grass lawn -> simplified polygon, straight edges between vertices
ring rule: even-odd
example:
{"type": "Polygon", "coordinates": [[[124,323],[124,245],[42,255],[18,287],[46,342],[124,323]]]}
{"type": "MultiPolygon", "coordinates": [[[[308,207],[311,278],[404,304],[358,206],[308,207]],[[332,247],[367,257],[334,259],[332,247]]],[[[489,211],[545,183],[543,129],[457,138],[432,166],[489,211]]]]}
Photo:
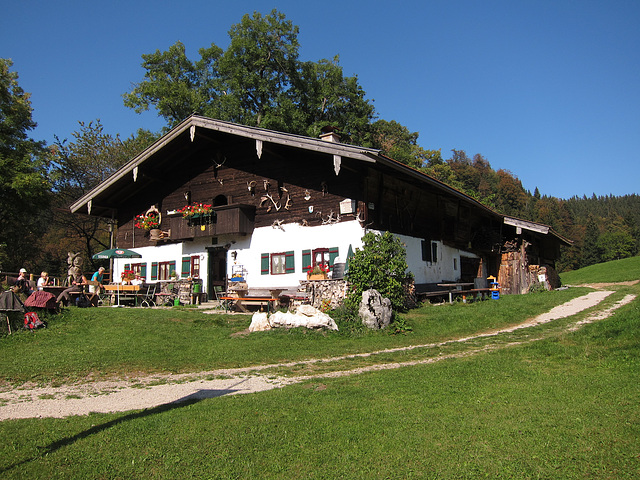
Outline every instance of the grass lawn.
{"type": "Polygon", "coordinates": [[[628,258],[599,264],[597,264],[577,270],[561,274],[562,283],[575,285],[580,284],[602,282],[619,282],[640,280],[640,256],[628,258]]]}
{"type": "MultiPolygon", "coordinates": [[[[638,478],[640,474],[640,389],[638,385],[640,361],[640,300],[636,299],[611,317],[569,333],[557,326],[567,324],[561,320],[516,335],[517,339],[540,338],[521,345],[429,364],[334,379],[324,378],[261,393],[216,398],[138,411],[56,419],[15,420],[0,422],[0,477],[5,478],[370,478],[638,478]]],[[[398,346],[436,342],[516,323],[588,291],[575,289],[502,298],[498,301],[423,307],[405,315],[413,331],[406,335],[390,335],[379,332],[328,333],[292,331],[230,336],[248,325],[248,317],[216,317],[185,309],[158,311],[148,318],[134,310],[106,309],[71,310],[63,318],[51,322],[49,328],[32,334],[22,333],[0,339],[0,370],[5,385],[30,380],[63,382],[89,375],[118,375],[140,371],[192,371],[370,351],[398,346]]],[[[624,286],[605,301],[609,304],[629,293],[640,294],[640,286],[624,286]]]]}

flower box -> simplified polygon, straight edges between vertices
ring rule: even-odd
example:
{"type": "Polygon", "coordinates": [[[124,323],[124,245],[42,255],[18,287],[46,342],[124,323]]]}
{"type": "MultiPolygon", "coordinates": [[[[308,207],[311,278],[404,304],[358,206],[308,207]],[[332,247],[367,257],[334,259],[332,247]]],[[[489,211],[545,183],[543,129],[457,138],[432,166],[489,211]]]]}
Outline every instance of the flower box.
{"type": "Polygon", "coordinates": [[[308,273],[307,276],[307,280],[325,280],[327,279],[327,275],[324,273],[318,274],[308,273]]]}

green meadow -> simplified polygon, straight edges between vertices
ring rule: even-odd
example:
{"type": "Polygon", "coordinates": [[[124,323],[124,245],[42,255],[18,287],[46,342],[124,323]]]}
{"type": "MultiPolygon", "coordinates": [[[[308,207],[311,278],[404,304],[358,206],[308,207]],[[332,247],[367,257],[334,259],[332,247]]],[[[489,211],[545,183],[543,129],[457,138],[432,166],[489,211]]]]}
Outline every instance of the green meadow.
{"type": "MultiPolygon", "coordinates": [[[[272,365],[269,375],[318,375],[306,381],[270,391],[165,405],[150,409],[54,419],[44,418],[0,421],[0,477],[9,479],[30,478],[164,478],[356,478],[380,479],[435,478],[638,478],[640,474],[640,302],[637,298],[606,318],[571,331],[567,326],[626,297],[640,294],[639,285],[618,285],[602,304],[572,317],[506,334],[455,341],[514,325],[592,290],[586,287],[505,297],[495,301],[422,306],[403,315],[403,321],[411,330],[395,334],[344,327],[336,333],[295,330],[244,334],[251,317],[219,314],[208,315],[194,309],[141,310],[137,309],[71,309],[49,320],[48,328],[31,333],[22,331],[0,338],[0,388],[7,390],[31,384],[59,384],[155,373],[212,371],[220,368],[272,365]],[[333,378],[322,376],[326,372],[385,363],[414,361],[416,365],[333,378]],[[334,360],[317,364],[301,363],[314,357],[334,360]],[[379,351],[372,356],[342,356],[379,351]],[[279,367],[280,362],[291,362],[295,366],[279,367]]],[[[570,285],[640,279],[638,257],[568,274],[562,281],[570,285]]]]}

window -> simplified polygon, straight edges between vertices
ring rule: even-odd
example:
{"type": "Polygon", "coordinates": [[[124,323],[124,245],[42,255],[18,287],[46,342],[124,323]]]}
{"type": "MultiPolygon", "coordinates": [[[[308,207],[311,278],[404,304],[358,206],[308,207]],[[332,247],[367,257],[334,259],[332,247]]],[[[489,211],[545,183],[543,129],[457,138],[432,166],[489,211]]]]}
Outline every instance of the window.
{"type": "Polygon", "coordinates": [[[194,278],[200,278],[200,257],[201,256],[197,255],[191,257],[191,276],[194,278]]]}
{"type": "Polygon", "coordinates": [[[285,265],[286,257],[285,253],[278,253],[274,254],[271,254],[271,274],[282,274],[286,273],[285,265]]]}
{"type": "Polygon", "coordinates": [[[135,275],[139,275],[142,279],[146,281],[146,263],[139,263],[135,264],[131,264],[131,269],[134,271],[135,275]]]}
{"type": "Polygon", "coordinates": [[[422,250],[422,260],[426,262],[430,262],[435,263],[437,262],[438,254],[437,242],[429,240],[423,240],[421,244],[422,250]]]}
{"type": "Polygon", "coordinates": [[[329,267],[331,262],[328,248],[320,248],[312,250],[312,268],[317,267],[315,266],[320,266],[324,268],[329,267]]]}
{"type": "Polygon", "coordinates": [[[181,276],[182,278],[195,277],[199,278],[200,274],[200,255],[194,255],[192,256],[188,256],[182,257],[181,276]]]}
{"type": "Polygon", "coordinates": [[[126,270],[130,270],[134,272],[134,275],[138,275],[139,276],[144,280],[146,281],[147,268],[147,264],[145,263],[136,263],[132,264],[125,264],[124,269],[126,270]]]}
{"type": "Polygon", "coordinates": [[[168,262],[158,262],[158,280],[171,280],[171,272],[175,272],[176,266],[176,261],[170,261],[168,262]]]}
{"type": "Polygon", "coordinates": [[[261,254],[261,274],[266,275],[270,274],[274,275],[294,273],[295,271],[295,259],[293,250],[287,252],[271,253],[265,253],[261,254]]]}
{"type": "Polygon", "coordinates": [[[330,248],[318,248],[311,250],[302,250],[302,263],[303,271],[305,272],[317,266],[323,266],[332,269],[335,261],[339,254],[339,247],[332,247],[330,248]]]}

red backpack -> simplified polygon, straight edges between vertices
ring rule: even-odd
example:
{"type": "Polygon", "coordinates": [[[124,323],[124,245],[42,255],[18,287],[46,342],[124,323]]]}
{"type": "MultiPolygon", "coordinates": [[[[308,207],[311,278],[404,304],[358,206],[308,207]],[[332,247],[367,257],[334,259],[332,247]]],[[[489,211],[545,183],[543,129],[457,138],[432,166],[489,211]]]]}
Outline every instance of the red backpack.
{"type": "Polygon", "coordinates": [[[27,312],[24,317],[24,325],[25,329],[33,330],[39,328],[44,327],[47,325],[39,319],[37,313],[33,312],[27,312]]]}

